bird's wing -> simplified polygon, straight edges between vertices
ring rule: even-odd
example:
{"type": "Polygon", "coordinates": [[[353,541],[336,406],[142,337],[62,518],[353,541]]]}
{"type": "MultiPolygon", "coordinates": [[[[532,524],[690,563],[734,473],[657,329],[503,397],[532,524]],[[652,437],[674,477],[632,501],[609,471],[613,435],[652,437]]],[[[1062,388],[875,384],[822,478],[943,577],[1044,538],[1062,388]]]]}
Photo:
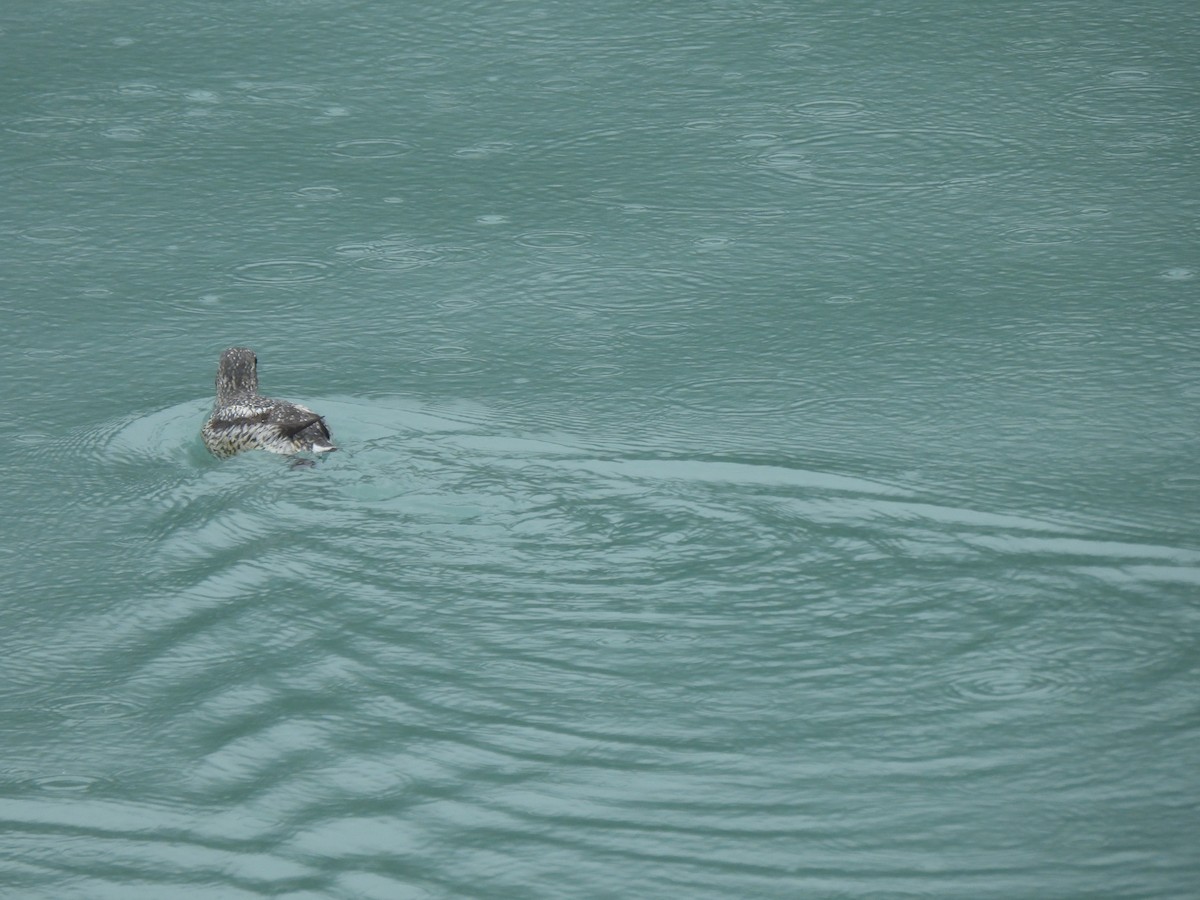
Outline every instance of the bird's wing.
{"type": "Polygon", "coordinates": [[[302,406],[288,403],[280,405],[271,410],[267,421],[271,424],[277,426],[289,438],[297,434],[312,425],[319,423],[321,430],[327,432],[321,416],[302,406]]]}

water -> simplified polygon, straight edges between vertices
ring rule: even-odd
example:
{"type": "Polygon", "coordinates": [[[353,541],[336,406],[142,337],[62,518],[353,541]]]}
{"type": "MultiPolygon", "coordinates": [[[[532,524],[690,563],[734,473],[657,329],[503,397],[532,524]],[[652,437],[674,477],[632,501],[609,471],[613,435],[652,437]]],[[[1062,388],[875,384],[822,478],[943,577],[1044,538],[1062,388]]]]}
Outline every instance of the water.
{"type": "Polygon", "coordinates": [[[5,85],[0,104],[6,450],[0,608],[0,894],[21,898],[258,897],[1193,897],[1197,882],[1200,579],[1198,139],[1197,14],[1187,3],[1013,5],[728,2],[689,5],[581,4],[17,4],[0,18],[5,85]],[[261,453],[218,463],[199,444],[219,351],[236,343],[257,349],[264,390],[320,410],[343,449],[306,470],[261,453]]]}

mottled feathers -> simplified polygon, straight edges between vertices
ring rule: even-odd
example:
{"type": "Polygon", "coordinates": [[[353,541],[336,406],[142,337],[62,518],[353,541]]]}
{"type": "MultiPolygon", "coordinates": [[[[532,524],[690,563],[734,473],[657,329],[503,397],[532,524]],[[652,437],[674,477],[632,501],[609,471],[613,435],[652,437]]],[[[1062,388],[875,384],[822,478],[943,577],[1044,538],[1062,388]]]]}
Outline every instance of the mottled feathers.
{"type": "Polygon", "coordinates": [[[201,431],[205,446],[216,456],[225,458],[246,450],[257,449],[287,455],[303,452],[328,452],[336,449],[323,417],[304,406],[258,395],[257,358],[249,348],[234,347],[222,352],[216,379],[217,398],[212,414],[201,431]]]}

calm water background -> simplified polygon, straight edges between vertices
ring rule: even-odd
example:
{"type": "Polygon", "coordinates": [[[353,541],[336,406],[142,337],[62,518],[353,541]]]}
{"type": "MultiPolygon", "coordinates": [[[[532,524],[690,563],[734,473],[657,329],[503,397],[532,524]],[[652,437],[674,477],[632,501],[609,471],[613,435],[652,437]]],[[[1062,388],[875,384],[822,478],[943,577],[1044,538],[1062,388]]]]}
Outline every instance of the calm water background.
{"type": "Polygon", "coordinates": [[[0,895],[25,898],[288,897],[1194,897],[1200,878],[1200,640],[1200,228],[1200,13],[1194,3],[702,2],[699,3],[12,2],[0,13],[4,508],[0,534],[0,895]],[[240,342],[258,350],[264,389],[324,412],[343,450],[308,470],[259,453],[217,463],[198,442],[219,351],[240,342]]]}

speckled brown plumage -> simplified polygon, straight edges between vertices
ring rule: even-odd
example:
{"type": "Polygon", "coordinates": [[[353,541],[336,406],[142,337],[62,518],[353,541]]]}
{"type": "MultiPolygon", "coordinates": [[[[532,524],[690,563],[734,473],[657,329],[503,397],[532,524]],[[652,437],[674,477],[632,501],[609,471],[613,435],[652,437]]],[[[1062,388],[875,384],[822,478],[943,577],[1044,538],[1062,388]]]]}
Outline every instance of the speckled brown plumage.
{"type": "Polygon", "coordinates": [[[331,442],[331,435],[322,417],[304,406],[261,396],[258,392],[257,360],[253,350],[234,346],[224,351],[220,358],[216,382],[216,405],[201,433],[206,447],[217,457],[226,458],[246,450],[257,449],[287,455],[303,452],[323,453],[337,449],[331,442]]]}

